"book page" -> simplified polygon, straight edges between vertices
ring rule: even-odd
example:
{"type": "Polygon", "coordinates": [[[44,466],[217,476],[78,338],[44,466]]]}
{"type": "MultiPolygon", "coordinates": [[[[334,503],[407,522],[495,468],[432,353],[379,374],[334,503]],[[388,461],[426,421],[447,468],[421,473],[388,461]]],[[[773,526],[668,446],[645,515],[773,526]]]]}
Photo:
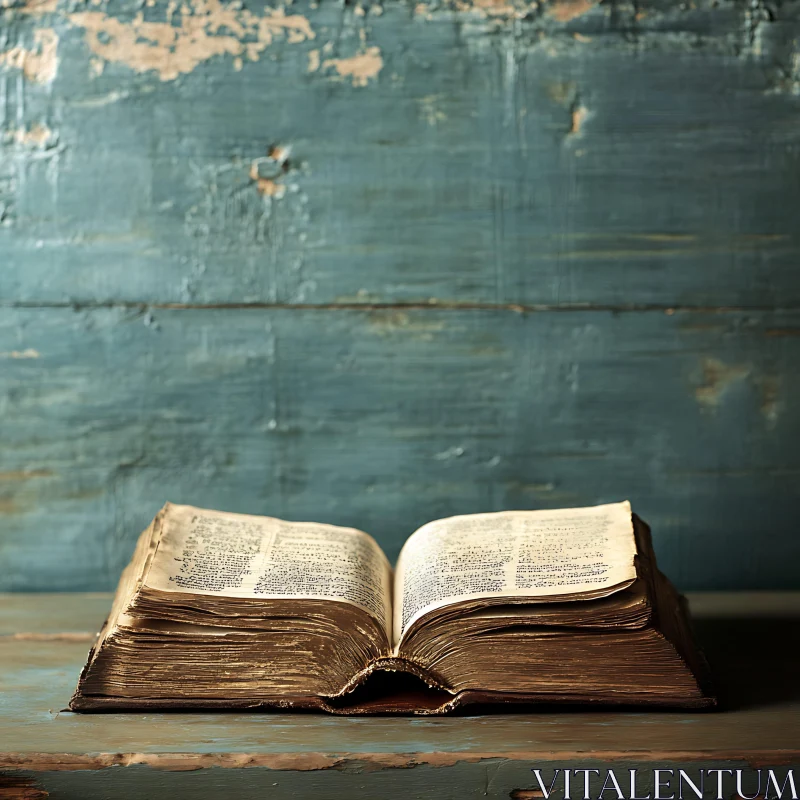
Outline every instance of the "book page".
{"type": "Polygon", "coordinates": [[[587,592],[602,596],[631,583],[636,577],[634,558],[636,551],[630,505],[626,502],[587,508],[533,511],[516,511],[459,516],[428,523],[411,536],[400,553],[395,576],[394,642],[398,643],[404,632],[420,617],[433,609],[465,600],[494,597],[529,597],[535,599],[561,598],[587,592]]]}
{"type": "Polygon", "coordinates": [[[290,522],[277,519],[206,510],[187,506],[169,505],[164,518],[161,539],[144,582],[149,588],[165,591],[247,598],[294,598],[336,600],[360,606],[377,619],[391,637],[391,568],[385,555],[372,537],[358,530],[316,523],[290,522]]]}

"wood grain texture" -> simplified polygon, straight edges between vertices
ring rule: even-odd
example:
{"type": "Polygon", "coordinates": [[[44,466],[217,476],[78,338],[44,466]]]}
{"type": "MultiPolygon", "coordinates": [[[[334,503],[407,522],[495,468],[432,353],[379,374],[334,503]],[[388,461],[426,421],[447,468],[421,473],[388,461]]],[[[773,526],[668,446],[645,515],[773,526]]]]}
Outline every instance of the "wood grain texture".
{"type": "Polygon", "coordinates": [[[109,589],[129,555],[134,538],[164,500],[359,525],[376,535],[392,558],[417,524],[451,513],[586,503],[628,497],[653,524],[663,567],[681,587],[796,587],[798,474],[796,393],[800,295],[797,202],[800,2],[564,0],[296,3],[284,10],[253,3],[15,0],[0,7],[0,552],[2,589],[109,589]]]}
{"type": "Polygon", "coordinates": [[[0,351],[35,352],[36,357],[6,359],[0,372],[0,437],[4,469],[0,478],[1,558],[6,568],[0,577],[4,589],[110,589],[130,556],[134,540],[165,501],[355,526],[373,533],[392,559],[413,529],[435,517],[505,508],[559,507],[630,498],[635,509],[653,525],[660,564],[681,586],[791,588],[796,576],[794,524],[798,478],[798,416],[790,412],[800,377],[792,368],[800,356],[800,322],[796,313],[648,313],[572,312],[523,314],[500,310],[161,310],[150,315],[117,308],[84,310],[20,309],[6,312],[0,325],[0,351]],[[765,548],[756,533],[765,532],[782,531],[765,548]]]}
{"type": "Polygon", "coordinates": [[[270,7],[255,1],[243,12],[193,0],[181,11],[161,0],[142,7],[131,0],[92,3],[19,0],[0,11],[6,42],[0,68],[3,153],[0,297],[10,303],[213,303],[462,302],[544,304],[796,306],[800,301],[796,266],[800,244],[795,214],[799,143],[796,42],[800,3],[700,2],[689,7],[670,2],[472,2],[294,3],[285,33],[278,29],[270,7]],[[250,19],[271,25],[269,41],[248,27],[250,19]],[[203,32],[192,46],[183,27],[192,23],[203,32]],[[43,30],[56,46],[44,59],[43,30]]]}
{"type": "Polygon", "coordinates": [[[703,612],[697,620],[701,641],[709,656],[726,705],[721,712],[621,712],[564,710],[458,718],[346,718],[312,714],[218,713],[105,714],[81,715],[63,711],[89,646],[66,638],[34,641],[13,635],[32,630],[67,633],[97,627],[101,596],[0,595],[0,629],[11,633],[0,638],[0,773],[9,784],[50,792],[52,797],[142,797],[210,798],[219,796],[369,798],[379,797],[504,798],[535,787],[530,768],[558,768],[641,769],[643,794],[652,789],[652,768],[750,768],[800,765],[797,670],[798,644],[797,594],[758,596],[760,606],[776,616],[752,616],[751,597],[730,595],[690,596],[690,604],[703,612]],[[782,641],[769,660],[760,648],[742,647],[742,642],[782,641]],[[64,608],[70,608],[71,621],[63,626],[64,608]]]}

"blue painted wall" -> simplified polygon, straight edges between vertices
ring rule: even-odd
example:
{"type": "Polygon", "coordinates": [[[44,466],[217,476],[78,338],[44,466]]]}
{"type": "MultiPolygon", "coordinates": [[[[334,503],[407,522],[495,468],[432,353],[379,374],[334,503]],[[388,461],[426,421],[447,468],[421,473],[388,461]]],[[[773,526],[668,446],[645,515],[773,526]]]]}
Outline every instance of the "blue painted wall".
{"type": "Polygon", "coordinates": [[[684,588],[796,588],[800,361],[800,49],[800,2],[594,3],[584,0],[345,3],[299,1],[282,9],[254,3],[23,0],[0,12],[0,590],[112,588],[138,534],[165,500],[362,527],[374,534],[393,558],[414,527],[439,516],[497,509],[576,505],[627,498],[653,525],[660,564],[684,588]]]}

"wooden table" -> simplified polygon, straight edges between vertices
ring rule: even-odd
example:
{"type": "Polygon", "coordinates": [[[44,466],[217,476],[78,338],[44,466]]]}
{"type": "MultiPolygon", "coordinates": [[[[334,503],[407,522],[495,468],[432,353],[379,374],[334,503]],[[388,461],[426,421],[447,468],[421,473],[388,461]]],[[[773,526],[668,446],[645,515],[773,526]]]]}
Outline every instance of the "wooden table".
{"type": "Polygon", "coordinates": [[[716,712],[635,712],[542,710],[534,713],[452,718],[336,718],[314,714],[204,713],[78,715],[64,711],[91,642],[108,609],[109,594],[0,595],[0,798],[70,797],[84,799],[116,797],[157,798],[355,798],[525,798],[537,796],[532,768],[541,767],[547,777],[553,768],[643,769],[643,787],[654,767],[706,767],[741,768],[800,765],[800,595],[796,594],[707,594],[690,597],[700,638],[715,672],[723,708],[716,712]]]}

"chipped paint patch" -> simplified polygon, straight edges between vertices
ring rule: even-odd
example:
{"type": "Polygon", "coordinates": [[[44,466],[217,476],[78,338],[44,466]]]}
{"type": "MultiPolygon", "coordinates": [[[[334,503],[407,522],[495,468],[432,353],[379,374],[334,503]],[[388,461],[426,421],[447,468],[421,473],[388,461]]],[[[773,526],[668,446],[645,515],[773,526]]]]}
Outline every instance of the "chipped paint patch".
{"type": "Polygon", "coordinates": [[[255,182],[259,193],[263,196],[280,199],[286,194],[286,186],[278,181],[289,170],[289,163],[290,147],[281,145],[274,145],[269,150],[267,156],[254,159],[251,163],[249,171],[249,178],[255,182]]]}
{"type": "MultiPolygon", "coordinates": [[[[544,9],[545,13],[554,20],[561,23],[566,23],[586,13],[598,5],[597,0],[547,0],[540,2],[536,0],[465,0],[452,0],[447,3],[447,8],[456,12],[478,16],[488,19],[501,20],[523,19],[544,9]]],[[[439,10],[438,6],[433,7],[425,1],[415,4],[414,14],[429,20],[433,18],[433,10],[439,10]]],[[[591,38],[575,34],[576,41],[590,41],[591,38]]]]}
{"type": "Polygon", "coordinates": [[[718,359],[708,358],[703,360],[702,366],[703,374],[703,383],[695,391],[695,396],[700,405],[712,409],[716,409],[722,396],[731,384],[747,376],[750,371],[749,367],[742,365],[727,365],[718,359]]]}
{"type": "Polygon", "coordinates": [[[546,12],[551,17],[561,23],[566,23],[585,14],[595,7],[596,3],[591,0],[556,0],[553,2],[549,3],[546,12]]]}
{"type": "Polygon", "coordinates": [[[16,10],[23,14],[33,16],[41,16],[47,14],[56,12],[58,3],[58,0],[28,0],[20,7],[16,7],[16,10]]]}
{"type": "Polygon", "coordinates": [[[224,5],[218,0],[192,0],[178,9],[170,6],[167,22],[145,21],[141,12],[131,21],[124,21],[99,11],[76,12],[69,16],[69,22],[84,29],[86,43],[94,55],[106,62],[123,64],[138,72],[155,71],[162,81],[171,81],[194,70],[197,66],[216,56],[231,55],[236,68],[241,68],[245,57],[251,61],[259,60],[261,53],[279,36],[284,36],[293,45],[316,37],[307,18],[298,14],[288,15],[281,9],[265,9],[264,15],[260,16],[234,4],[224,5]],[[176,16],[180,16],[180,24],[173,23],[176,16]]]}
{"type": "Polygon", "coordinates": [[[0,65],[21,70],[25,78],[30,81],[41,84],[49,84],[54,78],[57,72],[57,53],[59,38],[53,29],[47,28],[42,28],[34,31],[34,45],[30,50],[20,46],[13,47],[0,53],[0,65]]]}
{"type": "Polygon", "coordinates": [[[35,123],[28,128],[22,127],[10,130],[5,133],[6,140],[23,147],[43,148],[53,141],[55,137],[54,133],[46,125],[39,123],[35,123]]]}
{"type": "Polygon", "coordinates": [[[308,72],[315,72],[319,70],[320,66],[320,52],[318,49],[314,49],[309,52],[308,57],[308,72]]]}
{"type": "Polygon", "coordinates": [[[0,359],[36,359],[40,358],[40,353],[34,349],[30,348],[22,351],[12,350],[13,351],[0,352],[0,359]]]}
{"type": "MultiPolygon", "coordinates": [[[[455,0],[450,7],[457,12],[471,14],[486,18],[508,19],[515,18],[520,19],[526,16],[537,7],[536,3],[524,3],[520,5],[515,5],[507,0],[455,0]]],[[[433,18],[431,7],[425,3],[419,3],[415,5],[414,14],[429,20],[433,18]]]]}
{"type": "Polygon", "coordinates": [[[588,111],[583,105],[576,105],[571,112],[571,124],[568,132],[570,136],[576,136],[581,134],[582,126],[588,115],[588,111]]]}
{"type": "Polygon", "coordinates": [[[285,195],[286,187],[271,179],[265,178],[257,178],[257,189],[262,195],[275,198],[280,199],[285,195]]]}
{"type": "Polygon", "coordinates": [[[513,16],[524,16],[527,12],[528,8],[522,9],[517,8],[513,5],[505,0],[472,0],[471,7],[483,15],[489,17],[498,17],[509,18],[513,16]]]}
{"type": "Polygon", "coordinates": [[[370,79],[377,77],[384,65],[379,47],[371,46],[361,53],[348,58],[327,59],[322,65],[323,69],[334,68],[341,78],[351,77],[353,86],[362,87],[367,85],[370,79]]]}

